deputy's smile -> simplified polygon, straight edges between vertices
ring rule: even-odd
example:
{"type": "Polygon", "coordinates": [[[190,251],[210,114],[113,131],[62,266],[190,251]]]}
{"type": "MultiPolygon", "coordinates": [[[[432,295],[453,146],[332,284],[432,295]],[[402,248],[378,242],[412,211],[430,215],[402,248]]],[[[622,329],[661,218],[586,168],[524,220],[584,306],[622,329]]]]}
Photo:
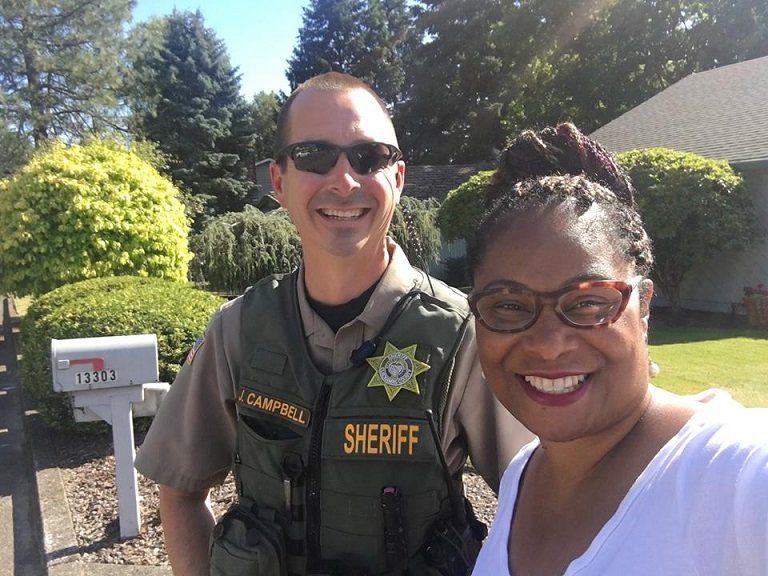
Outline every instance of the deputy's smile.
{"type": "Polygon", "coordinates": [[[324,216],[328,218],[340,220],[354,220],[360,218],[366,213],[365,209],[344,210],[338,209],[322,209],[318,211],[324,216]]]}

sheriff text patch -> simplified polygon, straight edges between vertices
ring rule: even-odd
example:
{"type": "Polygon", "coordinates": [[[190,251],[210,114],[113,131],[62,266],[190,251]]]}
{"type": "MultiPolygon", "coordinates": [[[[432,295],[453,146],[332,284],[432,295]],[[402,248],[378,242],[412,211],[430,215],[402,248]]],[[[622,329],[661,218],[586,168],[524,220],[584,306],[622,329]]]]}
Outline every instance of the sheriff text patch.
{"type": "Polygon", "coordinates": [[[344,457],[430,460],[434,458],[431,435],[425,422],[412,420],[400,421],[353,421],[334,420],[326,422],[324,449],[326,455],[332,457],[344,457]]]}

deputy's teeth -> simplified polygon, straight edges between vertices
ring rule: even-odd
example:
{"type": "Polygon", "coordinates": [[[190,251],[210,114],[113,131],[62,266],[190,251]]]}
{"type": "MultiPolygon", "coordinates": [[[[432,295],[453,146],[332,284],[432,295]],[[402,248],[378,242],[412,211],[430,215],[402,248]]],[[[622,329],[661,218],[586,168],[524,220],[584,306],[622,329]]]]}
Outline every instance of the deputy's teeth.
{"type": "Polygon", "coordinates": [[[325,216],[336,219],[354,219],[358,218],[363,215],[364,211],[362,209],[354,210],[341,210],[328,209],[321,211],[325,216]]]}
{"type": "Polygon", "coordinates": [[[551,394],[565,394],[575,391],[586,378],[587,374],[582,374],[554,379],[550,379],[536,376],[524,376],[525,381],[538,391],[551,394]]]}

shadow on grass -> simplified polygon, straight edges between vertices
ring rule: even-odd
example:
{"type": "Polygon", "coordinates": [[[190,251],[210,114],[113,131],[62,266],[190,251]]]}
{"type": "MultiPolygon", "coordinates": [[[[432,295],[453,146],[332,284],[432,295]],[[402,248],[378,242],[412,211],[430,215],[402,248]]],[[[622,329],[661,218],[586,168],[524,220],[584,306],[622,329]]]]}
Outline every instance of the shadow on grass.
{"type": "Polygon", "coordinates": [[[651,313],[649,339],[651,345],[658,345],[696,342],[740,338],[759,340],[768,340],[768,328],[749,327],[744,316],[732,314],[712,313],[687,310],[680,310],[674,313],[665,308],[654,308],[651,313]]]}
{"type": "Polygon", "coordinates": [[[741,338],[756,340],[765,340],[768,345],[768,329],[754,329],[744,328],[740,329],[728,328],[677,327],[657,326],[652,325],[649,334],[649,341],[651,345],[660,345],[708,341],[741,338]]]}

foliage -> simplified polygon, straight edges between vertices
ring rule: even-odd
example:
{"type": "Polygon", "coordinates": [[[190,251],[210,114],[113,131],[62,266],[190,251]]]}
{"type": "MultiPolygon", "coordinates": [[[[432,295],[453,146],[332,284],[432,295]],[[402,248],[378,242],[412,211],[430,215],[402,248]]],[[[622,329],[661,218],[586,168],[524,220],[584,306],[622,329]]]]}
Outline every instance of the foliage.
{"type": "Polygon", "coordinates": [[[186,280],[187,266],[190,255],[187,246],[188,224],[176,189],[149,164],[117,144],[95,141],[83,146],[54,145],[47,151],[38,153],[16,176],[0,181],[0,284],[0,290],[18,295],[41,294],[63,284],[94,277],[117,275],[134,275],[186,280]]]}
{"type": "MultiPolygon", "coordinates": [[[[499,148],[505,139],[501,119],[504,107],[499,85],[507,64],[500,60],[499,45],[490,40],[490,34],[500,23],[504,13],[518,3],[493,0],[432,0],[420,2],[421,10],[416,23],[416,36],[430,40],[420,44],[406,63],[406,96],[394,111],[395,124],[404,153],[411,163],[422,164],[467,163],[490,160],[495,146],[499,148]]],[[[511,37],[502,40],[520,46],[519,39],[511,37]]]]}
{"type": "Polygon", "coordinates": [[[744,248],[757,239],[759,234],[750,198],[743,184],[743,179],[735,173],[726,161],[711,160],[698,155],[660,148],[629,151],[617,156],[617,160],[625,167],[637,190],[637,203],[647,231],[653,242],[656,263],[651,276],[674,309],[679,305],[679,286],[690,269],[710,258],[713,253],[744,248]]]}
{"type": "Polygon", "coordinates": [[[32,145],[25,136],[0,125],[0,178],[6,177],[15,173],[27,162],[33,151],[32,145]]]}
{"type": "Polygon", "coordinates": [[[299,43],[294,49],[286,75],[293,89],[309,78],[323,72],[336,71],[349,73],[368,82],[387,103],[395,103],[402,93],[406,55],[413,39],[412,22],[405,0],[311,0],[308,6],[304,8],[303,25],[299,32],[299,43]]]}
{"type": "Polygon", "coordinates": [[[496,0],[420,0],[417,4],[416,36],[424,40],[406,61],[406,90],[395,110],[395,121],[403,149],[411,162],[437,164],[488,161],[508,138],[527,128],[536,129],[570,119],[588,133],[690,74],[768,54],[768,4],[763,0],[741,0],[732,3],[719,0],[609,0],[597,3],[580,0],[523,0],[509,3],[496,0]]]}
{"type": "Polygon", "coordinates": [[[201,233],[192,237],[191,244],[195,256],[192,263],[193,277],[207,284],[210,289],[231,294],[240,293],[260,279],[274,273],[290,272],[299,265],[301,257],[301,246],[297,231],[283,209],[266,214],[248,205],[243,212],[230,213],[211,219],[201,233]]]}
{"type": "Polygon", "coordinates": [[[63,286],[35,299],[29,307],[21,325],[23,358],[21,373],[24,390],[50,426],[65,427],[73,424],[70,405],[65,395],[53,391],[50,358],[50,343],[52,338],[61,339],[153,333],[157,334],[159,371],[160,381],[172,382],[178,372],[186,354],[199,335],[203,333],[208,320],[222,302],[221,298],[178,282],[153,278],[123,277],[112,277],[87,280],[63,286]]]}
{"type": "Polygon", "coordinates": [[[412,264],[417,265],[437,261],[439,257],[441,241],[439,230],[435,227],[435,219],[439,205],[435,199],[420,200],[416,198],[403,196],[396,209],[390,226],[389,233],[398,244],[402,247],[412,264]]]}
{"type": "Polygon", "coordinates": [[[48,140],[59,138],[75,142],[90,134],[98,134],[123,123],[119,117],[117,96],[122,75],[120,56],[122,47],[123,27],[130,18],[133,0],[104,0],[97,2],[86,0],[4,0],[0,5],[0,114],[10,129],[19,133],[39,147],[48,140]]]}
{"type": "Polygon", "coordinates": [[[490,170],[479,172],[471,177],[467,181],[448,193],[447,197],[440,207],[437,214],[436,223],[444,238],[449,241],[462,239],[467,240],[473,235],[484,209],[484,201],[485,189],[495,171],[490,170]]]}
{"type": "Polygon", "coordinates": [[[455,287],[468,291],[471,287],[472,281],[469,277],[466,262],[466,257],[464,255],[460,256],[447,258],[444,262],[444,272],[438,277],[449,285],[455,287]]]}
{"type": "Polygon", "coordinates": [[[277,120],[282,105],[279,97],[273,93],[260,92],[254,95],[250,108],[251,112],[251,118],[255,132],[254,153],[254,157],[258,160],[262,160],[273,157],[273,152],[277,120]]]}
{"type": "Polygon", "coordinates": [[[253,147],[255,137],[250,108],[240,94],[240,82],[237,70],[231,66],[225,46],[205,24],[201,13],[175,11],[161,22],[151,20],[142,31],[135,31],[138,55],[134,63],[136,79],[134,89],[137,130],[146,138],[156,143],[169,158],[169,175],[185,193],[193,197],[188,205],[195,220],[195,228],[199,229],[209,216],[241,210],[255,186],[248,176],[248,168],[255,160],[253,147]]]}

